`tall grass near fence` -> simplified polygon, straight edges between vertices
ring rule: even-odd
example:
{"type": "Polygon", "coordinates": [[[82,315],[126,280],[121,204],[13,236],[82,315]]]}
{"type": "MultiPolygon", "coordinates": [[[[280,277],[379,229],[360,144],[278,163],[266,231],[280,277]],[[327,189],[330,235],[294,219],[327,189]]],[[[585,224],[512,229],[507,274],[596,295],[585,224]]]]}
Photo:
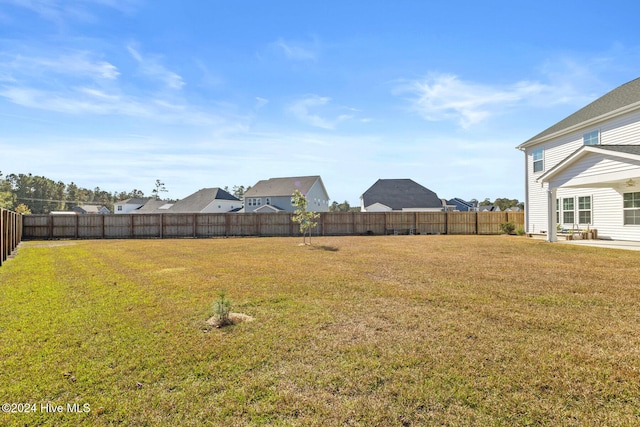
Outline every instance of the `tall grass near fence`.
{"type": "Polygon", "coordinates": [[[22,238],[23,224],[22,220],[23,216],[14,212],[2,209],[0,209],[0,267],[16,249],[22,238]]]}
{"type": "MultiPolygon", "coordinates": [[[[245,236],[298,236],[299,229],[292,219],[292,213],[235,213],[231,214],[136,214],[114,215],[29,215],[24,218],[24,239],[56,239],[60,238],[75,239],[132,238],[195,238],[245,236]]],[[[366,212],[332,213],[321,213],[312,235],[321,236],[409,234],[501,234],[500,224],[511,221],[517,226],[524,226],[524,216],[522,212],[390,212],[370,213],[366,212]]]]}

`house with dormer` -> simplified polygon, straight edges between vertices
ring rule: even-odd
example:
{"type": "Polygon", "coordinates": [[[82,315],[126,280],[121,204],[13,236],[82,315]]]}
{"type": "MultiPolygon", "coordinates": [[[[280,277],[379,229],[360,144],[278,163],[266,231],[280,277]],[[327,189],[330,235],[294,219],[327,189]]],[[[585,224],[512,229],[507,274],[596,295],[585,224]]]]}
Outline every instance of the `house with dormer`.
{"type": "Polygon", "coordinates": [[[609,92],[588,105],[524,142],[517,147],[523,152],[526,160],[525,177],[525,226],[528,233],[545,234],[548,241],[557,241],[557,229],[597,229],[598,238],[640,241],[640,79],[636,79],[609,92]]]}
{"type": "Polygon", "coordinates": [[[318,212],[327,212],[329,209],[329,196],[320,176],[303,176],[296,177],[271,178],[267,180],[261,180],[244,193],[244,212],[248,213],[253,212],[294,212],[297,208],[292,203],[292,196],[295,190],[299,190],[306,198],[308,203],[307,207],[309,211],[318,212]]]}

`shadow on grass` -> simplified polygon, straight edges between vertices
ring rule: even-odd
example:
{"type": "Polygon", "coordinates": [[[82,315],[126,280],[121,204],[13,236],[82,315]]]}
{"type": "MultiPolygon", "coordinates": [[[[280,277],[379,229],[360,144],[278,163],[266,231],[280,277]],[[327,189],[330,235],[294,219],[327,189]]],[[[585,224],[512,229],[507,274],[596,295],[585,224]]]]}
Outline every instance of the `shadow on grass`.
{"type": "Polygon", "coordinates": [[[317,245],[311,245],[311,249],[322,250],[331,252],[335,252],[339,251],[339,248],[337,247],[324,245],[320,245],[316,246],[317,245]]]}

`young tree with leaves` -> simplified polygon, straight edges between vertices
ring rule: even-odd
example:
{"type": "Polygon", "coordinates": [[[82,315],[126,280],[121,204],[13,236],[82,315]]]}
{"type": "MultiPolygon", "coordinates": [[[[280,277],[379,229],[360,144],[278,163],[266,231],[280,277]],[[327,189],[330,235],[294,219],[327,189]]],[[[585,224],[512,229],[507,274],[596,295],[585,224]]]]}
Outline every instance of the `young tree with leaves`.
{"type": "Polygon", "coordinates": [[[300,230],[303,236],[303,244],[306,244],[306,234],[309,233],[309,245],[311,245],[311,230],[317,226],[317,220],[320,215],[319,213],[310,211],[307,210],[308,202],[305,195],[303,195],[297,188],[292,195],[292,205],[297,208],[294,214],[293,221],[299,224],[300,230]]]}

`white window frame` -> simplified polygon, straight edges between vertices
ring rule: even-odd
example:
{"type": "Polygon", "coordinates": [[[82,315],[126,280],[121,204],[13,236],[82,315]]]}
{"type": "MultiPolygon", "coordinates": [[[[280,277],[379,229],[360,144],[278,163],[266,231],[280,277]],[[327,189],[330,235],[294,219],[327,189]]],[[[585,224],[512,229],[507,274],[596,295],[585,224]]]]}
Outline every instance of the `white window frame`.
{"type": "Polygon", "coordinates": [[[627,193],[623,193],[623,224],[626,226],[640,225],[640,192],[631,192],[627,193]],[[627,213],[633,212],[633,222],[627,222],[627,213]],[[625,197],[630,194],[630,197],[625,197]]]}
{"type": "Polygon", "coordinates": [[[583,134],[583,145],[587,146],[588,145],[599,145],[600,143],[600,133],[599,129],[594,131],[583,134]]]}
{"type": "Polygon", "coordinates": [[[578,196],[577,210],[578,212],[578,224],[585,225],[591,225],[593,222],[593,197],[589,195],[587,196],[578,196]],[[583,221],[581,217],[581,213],[587,213],[587,211],[589,215],[588,221],[583,221]],[[588,208],[583,207],[584,200],[580,199],[588,199],[588,208]]]}
{"type": "Polygon", "coordinates": [[[532,151],[533,167],[533,171],[534,173],[543,172],[544,170],[544,150],[543,148],[539,148],[532,151]]]}
{"type": "Polygon", "coordinates": [[[575,218],[575,201],[574,197],[563,197],[562,200],[562,216],[563,224],[570,224],[572,227],[575,223],[576,225],[575,218]],[[571,201],[571,207],[570,209],[565,207],[565,201],[567,202],[571,201]],[[569,214],[573,215],[572,216],[572,220],[571,221],[567,221],[565,216],[569,214]]]}

